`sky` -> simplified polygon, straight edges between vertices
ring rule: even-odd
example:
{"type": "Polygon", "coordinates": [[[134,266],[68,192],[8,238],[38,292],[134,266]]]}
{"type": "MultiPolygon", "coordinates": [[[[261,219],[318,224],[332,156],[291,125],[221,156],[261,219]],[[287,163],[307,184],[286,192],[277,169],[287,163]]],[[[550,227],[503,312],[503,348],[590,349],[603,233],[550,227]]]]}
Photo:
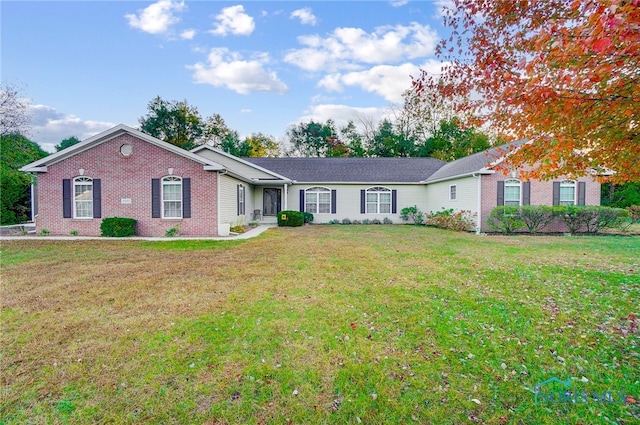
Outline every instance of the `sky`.
{"type": "Polygon", "coordinates": [[[137,127],[151,100],[158,96],[165,100],[184,100],[197,108],[202,118],[219,113],[229,128],[237,131],[242,138],[258,132],[282,139],[290,125],[312,120],[323,122],[332,118],[339,127],[351,119],[356,123],[376,121],[402,103],[402,93],[411,86],[411,77],[421,69],[438,72],[441,64],[434,54],[437,43],[444,34],[441,11],[447,0],[419,1],[191,1],[161,0],[154,2],[132,1],[4,1],[0,2],[1,43],[0,58],[0,81],[17,87],[30,102],[32,119],[29,137],[49,152],[65,138],[73,136],[84,139],[119,124],[137,127]]]}

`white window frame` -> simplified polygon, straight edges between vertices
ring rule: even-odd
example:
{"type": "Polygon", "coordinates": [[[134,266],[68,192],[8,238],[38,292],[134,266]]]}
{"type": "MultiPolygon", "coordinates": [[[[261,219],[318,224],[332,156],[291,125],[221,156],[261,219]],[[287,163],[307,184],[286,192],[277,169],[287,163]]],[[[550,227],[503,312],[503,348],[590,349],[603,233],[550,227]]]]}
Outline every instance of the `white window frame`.
{"type": "Polygon", "coordinates": [[[452,201],[456,201],[457,199],[457,185],[455,184],[449,186],[449,200],[452,201]]]}
{"type": "Polygon", "coordinates": [[[365,214],[392,214],[392,197],[393,197],[391,189],[385,187],[377,186],[368,188],[365,192],[365,214]],[[382,195],[388,195],[388,203],[381,201],[382,195]],[[375,201],[370,201],[371,197],[369,195],[375,196],[375,201]],[[375,211],[370,211],[370,206],[375,206],[375,211]],[[387,204],[388,206],[388,211],[382,211],[387,209],[387,204]]]}
{"type": "Polygon", "coordinates": [[[73,218],[78,219],[93,219],[93,179],[86,176],[79,176],[73,179],[73,218]],[[77,192],[78,188],[82,186],[90,186],[90,190],[86,190],[79,194],[77,192]],[[79,211],[87,211],[87,215],[79,215],[79,211]],[[88,197],[88,199],[78,199],[79,196],[88,197]],[[79,205],[84,205],[86,208],[78,208],[79,205]]]}
{"type": "Polygon", "coordinates": [[[245,194],[246,190],[244,185],[240,184],[239,186],[238,195],[238,207],[240,215],[245,215],[246,211],[245,206],[246,205],[245,200],[245,194]]]}
{"type": "Polygon", "coordinates": [[[183,216],[183,191],[182,178],[176,176],[170,175],[172,176],[166,176],[161,179],[161,201],[162,219],[181,219],[183,216]],[[165,189],[168,186],[173,186],[178,184],[175,182],[179,182],[179,194],[178,199],[165,199],[165,196],[167,193],[165,189]],[[175,216],[168,216],[166,212],[166,204],[170,202],[179,204],[179,215],[175,216]]]}
{"type": "MultiPolygon", "coordinates": [[[[332,203],[331,190],[326,187],[315,186],[307,189],[305,189],[305,200],[304,211],[314,214],[331,214],[332,208],[332,203]],[[329,202],[321,201],[321,194],[324,195],[328,195],[328,201],[329,202]],[[315,195],[315,200],[310,202],[311,195],[315,195]]],[[[326,196],[323,196],[323,198],[327,198],[326,196]]]]}
{"type": "Polygon", "coordinates": [[[518,207],[521,206],[522,200],[522,186],[520,180],[516,179],[509,179],[504,182],[504,206],[514,206],[518,207]],[[508,188],[513,188],[518,187],[518,195],[517,199],[508,199],[507,194],[509,193],[508,188]]]}
{"type": "Polygon", "coordinates": [[[573,180],[565,180],[560,182],[559,197],[559,205],[577,205],[577,182],[573,180]],[[563,190],[568,188],[573,188],[573,198],[570,200],[563,200],[563,190]]]}

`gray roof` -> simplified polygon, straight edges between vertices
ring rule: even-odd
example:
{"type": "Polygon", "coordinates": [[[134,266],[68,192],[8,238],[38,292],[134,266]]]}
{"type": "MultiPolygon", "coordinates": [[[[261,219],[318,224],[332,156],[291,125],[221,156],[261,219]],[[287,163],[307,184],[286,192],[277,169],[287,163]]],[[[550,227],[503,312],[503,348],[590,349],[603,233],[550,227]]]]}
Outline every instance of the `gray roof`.
{"type": "Polygon", "coordinates": [[[489,167],[489,164],[505,156],[505,154],[527,142],[526,138],[505,144],[480,152],[459,159],[451,162],[447,163],[430,176],[426,181],[430,182],[452,178],[456,176],[478,172],[485,168],[489,167]]]}
{"type": "Polygon", "coordinates": [[[425,180],[446,163],[434,158],[310,158],[286,157],[284,158],[242,158],[247,161],[299,182],[336,182],[347,183],[351,182],[372,183],[415,183],[425,180]]]}

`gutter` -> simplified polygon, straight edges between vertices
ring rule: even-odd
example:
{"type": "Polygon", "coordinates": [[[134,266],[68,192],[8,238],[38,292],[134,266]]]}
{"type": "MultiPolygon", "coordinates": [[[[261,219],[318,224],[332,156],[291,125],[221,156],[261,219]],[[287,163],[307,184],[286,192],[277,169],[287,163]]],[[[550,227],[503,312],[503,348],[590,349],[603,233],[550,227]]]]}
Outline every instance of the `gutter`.
{"type": "Polygon", "coordinates": [[[495,170],[483,169],[477,171],[460,174],[429,181],[430,180],[425,180],[418,183],[429,184],[441,182],[455,179],[463,177],[474,177],[477,175],[486,175],[495,174],[495,170]]]}

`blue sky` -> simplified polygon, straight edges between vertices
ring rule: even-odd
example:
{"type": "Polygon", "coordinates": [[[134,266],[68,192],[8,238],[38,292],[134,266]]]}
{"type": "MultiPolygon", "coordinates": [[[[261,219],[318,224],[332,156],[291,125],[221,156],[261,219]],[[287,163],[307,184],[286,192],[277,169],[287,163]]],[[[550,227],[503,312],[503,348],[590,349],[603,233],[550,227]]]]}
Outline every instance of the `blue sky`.
{"type": "Polygon", "coordinates": [[[15,85],[31,100],[33,117],[30,138],[50,151],[63,139],[72,135],[83,139],[119,123],[136,127],[150,100],[159,95],[166,100],[187,100],[204,117],[217,113],[243,137],[257,131],[281,139],[290,124],[332,118],[340,125],[351,119],[357,122],[375,122],[401,100],[401,93],[410,86],[410,76],[420,68],[438,71],[440,64],[433,54],[436,44],[444,32],[439,11],[447,1],[252,1],[248,2],[159,0],[155,2],[97,1],[1,1],[1,81],[15,85]]]}

